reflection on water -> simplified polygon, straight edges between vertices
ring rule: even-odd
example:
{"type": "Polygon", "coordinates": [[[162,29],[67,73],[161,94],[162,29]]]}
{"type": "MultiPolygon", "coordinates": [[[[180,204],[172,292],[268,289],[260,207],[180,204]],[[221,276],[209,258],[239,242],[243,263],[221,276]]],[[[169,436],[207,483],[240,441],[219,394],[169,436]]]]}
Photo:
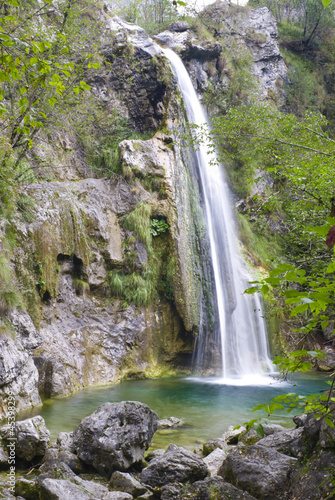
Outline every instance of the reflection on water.
{"type": "MultiPolygon", "coordinates": [[[[104,402],[137,401],[145,403],[157,413],[160,419],[174,416],[183,420],[186,425],[181,428],[170,430],[162,430],[156,433],[152,444],[154,448],[166,448],[171,442],[192,449],[196,446],[210,439],[220,436],[231,425],[235,426],[258,416],[257,413],[251,413],[252,408],[257,404],[267,403],[272,397],[288,392],[296,392],[300,394],[307,394],[316,393],[327,389],[326,378],[321,374],[307,374],[294,377],[296,386],[287,383],[283,384],[273,381],[273,385],[251,386],[243,386],[223,385],[219,379],[209,378],[182,378],[126,381],[110,386],[98,387],[85,389],[69,397],[45,402],[44,406],[32,412],[19,415],[20,419],[39,414],[43,417],[54,441],[60,431],[71,431],[79,424],[80,420],[94,411],[104,402]]],[[[273,421],[287,427],[292,426],[291,414],[283,413],[270,417],[273,421]]]]}

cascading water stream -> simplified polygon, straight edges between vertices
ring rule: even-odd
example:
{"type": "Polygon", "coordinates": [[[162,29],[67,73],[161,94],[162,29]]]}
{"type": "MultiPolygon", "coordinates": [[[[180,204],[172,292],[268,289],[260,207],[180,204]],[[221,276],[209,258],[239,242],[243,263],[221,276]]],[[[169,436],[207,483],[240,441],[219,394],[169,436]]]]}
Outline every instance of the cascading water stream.
{"type": "MultiPolygon", "coordinates": [[[[248,384],[257,376],[274,371],[269,354],[267,335],[260,299],[257,295],[243,294],[250,280],[238,247],[232,201],[231,196],[225,177],[222,166],[218,164],[215,156],[206,145],[200,145],[196,153],[202,192],[204,200],[217,299],[222,351],[222,377],[225,382],[240,380],[245,380],[248,384]]],[[[189,122],[200,126],[208,123],[197,96],[188,73],[179,57],[171,49],[164,49],[165,54],[169,60],[179,85],[184,101],[189,122]]]]}

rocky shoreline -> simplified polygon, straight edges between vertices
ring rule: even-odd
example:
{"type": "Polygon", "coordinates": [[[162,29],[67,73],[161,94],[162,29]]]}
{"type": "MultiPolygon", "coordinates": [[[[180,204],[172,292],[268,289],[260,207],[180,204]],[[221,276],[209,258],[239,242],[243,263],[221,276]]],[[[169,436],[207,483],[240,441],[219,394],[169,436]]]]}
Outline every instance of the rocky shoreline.
{"type": "Polygon", "coordinates": [[[83,419],[74,431],[69,433],[61,432],[55,443],[50,443],[50,434],[42,417],[37,416],[15,423],[15,465],[16,471],[15,488],[11,482],[9,451],[14,439],[9,424],[1,427],[0,467],[3,472],[0,485],[0,498],[14,498],[30,500],[132,500],[175,500],[192,498],[198,500],[253,500],[291,500],[303,498],[307,500],[322,500],[335,498],[335,429],[324,420],[310,414],[294,417],[295,429],[286,429],[278,425],[263,425],[264,438],[260,438],[253,428],[247,432],[245,428],[231,429],[218,438],[210,441],[194,451],[172,444],[165,450],[147,451],[158,427],[182,425],[176,417],[159,422],[158,416],[145,403],[129,402],[104,403],[91,415],[83,419]]]}

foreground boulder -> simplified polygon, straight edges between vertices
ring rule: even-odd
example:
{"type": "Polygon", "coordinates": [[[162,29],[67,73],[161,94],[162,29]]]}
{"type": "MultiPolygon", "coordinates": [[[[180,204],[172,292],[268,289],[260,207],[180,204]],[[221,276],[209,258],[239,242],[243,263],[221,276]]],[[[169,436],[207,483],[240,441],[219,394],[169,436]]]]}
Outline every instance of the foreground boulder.
{"type": "Polygon", "coordinates": [[[171,483],[183,483],[192,482],[203,479],[209,475],[209,471],[204,461],[192,452],[182,447],[179,447],[175,445],[170,445],[166,452],[161,456],[151,460],[149,466],[142,470],[141,482],[154,487],[161,487],[164,485],[171,483]]]}
{"type": "Polygon", "coordinates": [[[332,451],[326,450],[317,450],[315,454],[309,459],[307,468],[306,463],[301,464],[294,471],[292,477],[289,497],[290,499],[301,498],[305,500],[322,500],[334,498],[334,484],[335,462],[335,455],[332,451]]]}
{"type": "Polygon", "coordinates": [[[192,484],[188,492],[192,500],[211,500],[214,498],[217,500],[227,500],[225,499],[234,500],[256,500],[248,492],[239,490],[239,489],[227,483],[220,477],[214,475],[214,477],[206,479],[202,481],[198,481],[192,484]]]}
{"type": "Polygon", "coordinates": [[[198,481],[188,486],[179,484],[167,485],[161,489],[161,500],[187,500],[185,499],[200,500],[255,500],[256,499],[247,492],[244,492],[233,486],[225,482],[221,477],[217,476],[200,481],[198,481]]]}
{"type": "Polygon", "coordinates": [[[98,500],[96,499],[106,500],[110,500],[109,492],[107,488],[89,481],[82,481],[76,484],[69,480],[63,480],[48,478],[46,478],[40,481],[40,496],[41,500],[98,500]]]}
{"type": "Polygon", "coordinates": [[[143,459],[144,453],[149,446],[153,435],[157,429],[158,417],[147,405],[137,402],[121,402],[119,403],[106,403],[102,405],[91,415],[82,420],[80,424],[73,433],[73,444],[78,456],[83,462],[92,466],[103,475],[110,476],[114,470],[124,471],[143,459]]]}
{"type": "Polygon", "coordinates": [[[230,453],[219,470],[219,474],[228,482],[240,489],[247,491],[252,495],[263,500],[283,500],[288,498],[288,491],[290,483],[290,477],[297,459],[282,454],[271,448],[256,445],[241,447],[230,453]]]}
{"type": "MultiPolygon", "coordinates": [[[[50,439],[50,433],[46,427],[44,419],[40,416],[36,416],[22,421],[15,422],[15,436],[16,440],[15,453],[17,458],[29,462],[36,457],[43,457],[48,447],[50,439]]],[[[10,442],[13,437],[12,432],[13,432],[11,426],[5,425],[0,430],[0,435],[4,442],[10,442]]]]}
{"type": "Polygon", "coordinates": [[[112,475],[110,482],[110,486],[113,490],[125,492],[130,494],[136,498],[143,494],[147,492],[147,489],[136,480],[131,474],[118,471],[115,471],[112,475]]]}
{"type": "Polygon", "coordinates": [[[303,428],[301,428],[286,430],[269,435],[258,441],[258,445],[269,447],[276,449],[278,452],[298,458],[298,457],[302,456],[302,451],[303,445],[301,442],[301,436],[303,432],[303,428]]]}

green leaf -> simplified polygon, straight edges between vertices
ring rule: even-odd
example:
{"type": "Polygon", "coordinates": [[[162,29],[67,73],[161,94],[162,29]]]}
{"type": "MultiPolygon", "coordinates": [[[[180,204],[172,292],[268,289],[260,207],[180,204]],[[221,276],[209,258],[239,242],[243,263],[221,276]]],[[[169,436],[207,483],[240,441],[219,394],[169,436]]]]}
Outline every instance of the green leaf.
{"type": "Polygon", "coordinates": [[[308,351],[306,350],[298,350],[294,351],[290,353],[290,357],[294,358],[303,356],[307,356],[308,355],[308,351]]]}
{"type": "Polygon", "coordinates": [[[325,357],[326,357],[324,352],[319,350],[314,350],[316,351],[307,351],[308,355],[312,356],[313,357],[321,359],[325,359],[325,357]]]}
{"type": "Polygon", "coordinates": [[[327,225],[314,227],[310,226],[307,226],[306,229],[307,229],[311,232],[313,232],[322,237],[326,237],[329,231],[330,227],[328,224],[327,225]]]}
{"type": "Polygon", "coordinates": [[[253,426],[258,435],[262,438],[265,436],[264,428],[262,424],[259,422],[255,422],[253,426]]]}
{"type": "Polygon", "coordinates": [[[244,293],[248,294],[252,294],[258,291],[259,290],[258,287],[254,286],[255,287],[251,287],[245,290],[244,293]]]}
{"type": "Polygon", "coordinates": [[[322,3],[325,9],[326,8],[332,3],[332,0],[322,0],[322,3]]]}
{"type": "Polygon", "coordinates": [[[252,411],[256,411],[263,410],[267,405],[265,404],[261,404],[263,405],[256,405],[252,410],[252,411]]]}
{"type": "MultiPolygon", "coordinates": [[[[329,264],[326,270],[326,273],[331,274],[329,273],[334,273],[335,271],[335,260],[329,264]]],[[[335,246],[334,247],[335,249],[335,246]]]]}
{"type": "Polygon", "coordinates": [[[308,304],[300,304],[292,310],[290,316],[293,317],[297,316],[297,315],[302,313],[308,310],[309,306],[308,304]]]}
{"type": "Polygon", "coordinates": [[[85,90],[89,90],[92,88],[84,81],[80,81],[80,83],[81,89],[85,90]]]}
{"type": "Polygon", "coordinates": [[[48,100],[51,107],[53,107],[59,102],[54,98],[49,98],[48,100]]]}
{"type": "Polygon", "coordinates": [[[329,427],[333,428],[335,427],[334,422],[327,417],[324,417],[325,422],[326,422],[329,427]]]}

